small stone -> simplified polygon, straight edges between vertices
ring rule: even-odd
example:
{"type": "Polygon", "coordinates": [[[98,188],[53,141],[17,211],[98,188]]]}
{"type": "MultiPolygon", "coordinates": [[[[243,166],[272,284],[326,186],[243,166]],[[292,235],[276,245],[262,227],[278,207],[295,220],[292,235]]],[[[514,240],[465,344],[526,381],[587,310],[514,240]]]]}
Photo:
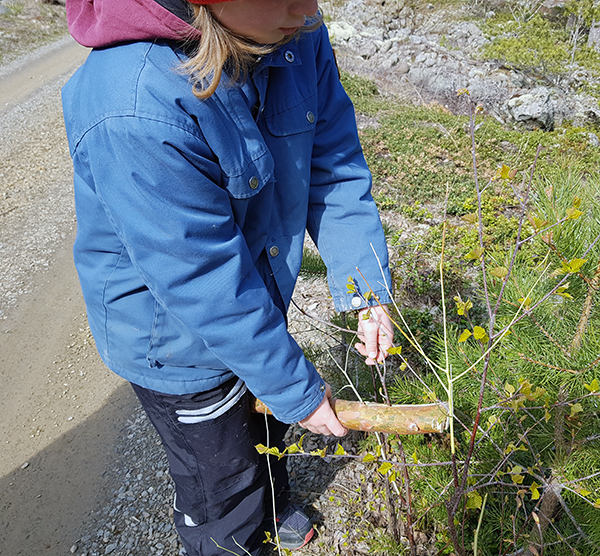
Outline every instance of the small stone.
{"type": "Polygon", "coordinates": [[[25,469],[30,466],[29,462],[25,462],[21,467],[21,469],[25,469]]]}
{"type": "Polygon", "coordinates": [[[76,544],[75,544],[70,548],[70,552],[73,554],[75,554],[76,553],[78,549],[78,545],[76,544]]]}

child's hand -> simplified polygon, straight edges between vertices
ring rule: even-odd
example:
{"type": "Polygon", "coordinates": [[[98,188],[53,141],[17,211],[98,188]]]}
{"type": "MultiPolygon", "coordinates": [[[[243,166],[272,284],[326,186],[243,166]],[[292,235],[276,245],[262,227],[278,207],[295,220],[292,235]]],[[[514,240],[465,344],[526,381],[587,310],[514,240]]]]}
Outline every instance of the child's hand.
{"type": "Polygon", "coordinates": [[[374,365],[376,361],[380,363],[388,356],[387,351],[392,345],[393,336],[394,336],[392,323],[387,313],[387,305],[377,306],[368,308],[364,308],[359,311],[358,336],[362,343],[356,343],[355,347],[361,355],[366,356],[366,365],[374,365]],[[370,318],[365,321],[364,316],[370,310],[370,318]]]}
{"type": "Polygon", "coordinates": [[[330,386],[326,384],[326,394],[321,403],[308,417],[303,420],[299,421],[300,425],[314,433],[329,436],[333,435],[339,437],[347,435],[348,431],[338,420],[330,405],[329,400],[332,394],[330,386]]]}

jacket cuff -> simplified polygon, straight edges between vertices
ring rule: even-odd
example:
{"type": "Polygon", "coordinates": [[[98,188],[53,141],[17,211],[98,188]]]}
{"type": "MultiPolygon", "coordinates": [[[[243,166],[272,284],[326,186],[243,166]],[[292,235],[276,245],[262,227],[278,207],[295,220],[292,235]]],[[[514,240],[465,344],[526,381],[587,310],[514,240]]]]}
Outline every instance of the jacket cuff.
{"type": "Polygon", "coordinates": [[[326,391],[326,387],[325,382],[321,379],[311,390],[311,391],[307,397],[307,403],[299,410],[293,414],[282,417],[274,413],[274,416],[280,421],[287,424],[291,424],[296,423],[306,418],[318,408],[324,398],[326,391]]]}
{"type": "Polygon", "coordinates": [[[334,299],[335,308],[339,312],[346,312],[361,309],[370,306],[377,306],[379,303],[384,304],[389,304],[393,301],[386,290],[383,290],[374,292],[377,298],[373,297],[366,301],[362,296],[357,293],[348,293],[348,294],[334,299]]]}

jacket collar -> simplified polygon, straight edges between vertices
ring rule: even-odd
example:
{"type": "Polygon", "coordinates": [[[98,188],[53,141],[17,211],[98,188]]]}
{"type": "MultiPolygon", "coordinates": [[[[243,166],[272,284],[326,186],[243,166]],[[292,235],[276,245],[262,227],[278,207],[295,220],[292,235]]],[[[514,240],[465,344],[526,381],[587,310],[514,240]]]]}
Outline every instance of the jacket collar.
{"type": "Polygon", "coordinates": [[[267,67],[284,67],[301,65],[302,63],[300,55],[298,42],[297,40],[293,40],[283,45],[275,51],[262,57],[256,65],[254,71],[258,72],[267,67]]]}

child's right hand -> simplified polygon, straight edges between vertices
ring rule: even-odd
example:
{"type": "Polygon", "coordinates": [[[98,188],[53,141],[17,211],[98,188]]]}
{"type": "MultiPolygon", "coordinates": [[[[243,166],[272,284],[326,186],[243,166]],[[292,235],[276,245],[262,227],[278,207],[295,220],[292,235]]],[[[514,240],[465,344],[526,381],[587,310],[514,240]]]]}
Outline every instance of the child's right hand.
{"type": "Polygon", "coordinates": [[[309,416],[299,422],[300,425],[314,433],[321,434],[328,436],[334,435],[340,437],[345,436],[349,431],[340,423],[332,409],[329,400],[332,394],[330,386],[326,384],[326,394],[321,403],[309,416]]]}

